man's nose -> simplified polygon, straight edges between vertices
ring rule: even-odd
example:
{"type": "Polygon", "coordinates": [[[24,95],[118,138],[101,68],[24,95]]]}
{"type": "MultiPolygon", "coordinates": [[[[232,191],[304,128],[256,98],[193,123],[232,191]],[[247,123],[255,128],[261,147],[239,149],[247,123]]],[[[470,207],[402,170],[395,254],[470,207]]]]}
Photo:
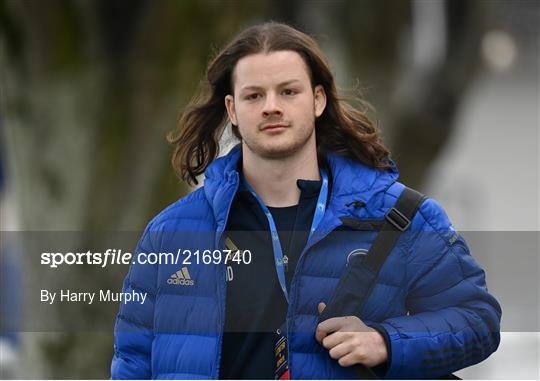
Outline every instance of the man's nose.
{"type": "Polygon", "coordinates": [[[283,111],[276,94],[271,94],[271,93],[266,96],[266,100],[265,100],[262,112],[263,112],[263,116],[267,117],[273,115],[282,115],[283,111]]]}

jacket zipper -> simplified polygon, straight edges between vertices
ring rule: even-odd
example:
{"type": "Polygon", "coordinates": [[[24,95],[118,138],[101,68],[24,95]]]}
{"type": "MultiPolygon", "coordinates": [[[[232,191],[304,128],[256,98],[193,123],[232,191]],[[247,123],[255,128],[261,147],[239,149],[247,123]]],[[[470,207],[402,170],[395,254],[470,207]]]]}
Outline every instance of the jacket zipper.
{"type": "Polygon", "coordinates": [[[287,356],[290,376],[293,380],[292,373],[292,366],[290,354],[290,330],[289,323],[294,324],[291,320],[292,308],[293,301],[296,302],[297,287],[295,287],[295,281],[297,277],[297,273],[303,264],[304,258],[308,250],[316,244],[321,241],[337,228],[344,224],[339,220],[339,222],[330,228],[327,233],[321,234],[317,234],[321,230],[314,230],[318,238],[313,238],[310,242],[309,238],[308,241],[301,253],[293,274],[291,281],[291,292],[288,307],[286,319],[286,333],[288,342],[287,349],[287,356]],[[294,289],[294,295],[292,294],[294,289]]]}
{"type": "MultiPolygon", "coordinates": [[[[222,302],[220,307],[221,317],[221,327],[218,340],[217,352],[216,371],[216,379],[219,379],[220,366],[222,346],[222,341],[224,332],[225,320],[226,292],[227,287],[226,276],[226,267],[221,265],[223,271],[219,271],[220,278],[219,280],[224,286],[224,294],[222,298],[221,297],[222,302]]],[[[235,181],[234,190],[228,204],[226,215],[226,217],[221,228],[217,232],[217,237],[216,242],[220,242],[226,226],[228,219],[231,207],[236,194],[239,187],[239,179],[238,172],[235,172],[235,181]]]]}

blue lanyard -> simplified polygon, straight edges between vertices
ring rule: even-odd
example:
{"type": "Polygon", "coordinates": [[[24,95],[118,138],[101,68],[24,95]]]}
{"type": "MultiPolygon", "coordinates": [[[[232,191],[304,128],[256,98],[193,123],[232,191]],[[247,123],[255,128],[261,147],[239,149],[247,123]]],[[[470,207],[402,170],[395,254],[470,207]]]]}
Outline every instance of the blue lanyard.
{"type": "MultiPolygon", "coordinates": [[[[271,236],[275,262],[275,265],[280,285],[288,303],[288,294],[286,286],[285,270],[286,260],[284,263],[284,257],[277,230],[273,217],[268,208],[244,178],[244,185],[255,198],[261,207],[268,220],[271,236]]],[[[311,236],[319,224],[323,217],[325,212],[328,194],[328,177],[327,172],[321,169],[321,173],[322,183],[310,231],[309,238],[311,236]]]]}

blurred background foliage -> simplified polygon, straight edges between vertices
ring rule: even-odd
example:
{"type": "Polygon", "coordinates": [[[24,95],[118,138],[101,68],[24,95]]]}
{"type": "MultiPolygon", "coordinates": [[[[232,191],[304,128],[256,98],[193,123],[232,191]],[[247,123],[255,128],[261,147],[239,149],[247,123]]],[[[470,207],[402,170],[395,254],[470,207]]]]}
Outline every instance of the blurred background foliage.
{"type": "MultiPolygon", "coordinates": [[[[1,117],[11,179],[17,190],[17,209],[19,230],[120,231],[141,231],[152,216],[190,190],[176,179],[170,165],[171,149],[164,137],[173,129],[183,108],[199,88],[208,60],[236,33],[254,23],[270,20],[287,22],[313,35],[326,51],[340,85],[348,94],[359,90],[377,111],[372,115],[380,124],[385,142],[390,148],[401,172],[401,181],[420,189],[427,170],[452,134],[456,113],[472,79],[482,70],[481,45],[494,5],[504,10],[510,3],[471,0],[431,1],[368,0],[314,1],[266,0],[206,1],[176,0],[0,0],[1,117]]],[[[42,366],[26,372],[29,377],[66,378],[108,378],[112,348],[112,332],[78,332],[41,334],[29,339],[38,349],[27,356],[42,366]]],[[[72,269],[86,279],[97,279],[103,286],[118,290],[124,273],[106,275],[101,271],[83,267],[72,269]]],[[[110,313],[83,306],[77,314],[52,318],[70,320],[111,319],[110,313]]],[[[521,6],[535,9],[535,2],[522,2],[521,6]]]]}

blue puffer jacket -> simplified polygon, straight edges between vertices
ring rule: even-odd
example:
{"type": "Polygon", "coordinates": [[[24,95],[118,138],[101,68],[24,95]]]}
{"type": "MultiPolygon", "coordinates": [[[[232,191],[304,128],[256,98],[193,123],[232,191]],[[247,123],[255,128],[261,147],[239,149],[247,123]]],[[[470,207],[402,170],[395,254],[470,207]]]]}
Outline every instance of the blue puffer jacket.
{"type": "MultiPolygon", "coordinates": [[[[377,323],[387,331],[390,342],[390,358],[384,378],[434,378],[480,362],[496,350],[499,343],[500,306],[486,289],[484,273],[470,255],[466,243],[453,229],[443,209],[431,198],[422,204],[409,229],[400,239],[383,266],[369,296],[358,315],[367,323],[377,323]]],[[[133,264],[124,282],[123,292],[148,292],[145,304],[130,303],[121,305],[115,328],[115,352],[112,364],[112,378],[199,379],[219,378],[219,370],[226,301],[226,270],[224,262],[205,264],[191,256],[191,264],[173,263],[154,265],[133,264]]],[[[328,301],[347,263],[347,255],[356,249],[368,249],[377,231],[344,229],[343,219],[382,220],[388,209],[394,205],[404,186],[397,181],[397,170],[378,170],[330,153],[327,157],[332,176],[332,189],[325,215],[300,257],[292,282],[287,320],[291,377],[295,379],[354,379],[352,368],[342,368],[314,338],[318,315],[317,304],[321,301],[328,301]],[[366,207],[355,208],[353,201],[365,201],[366,207]]],[[[150,222],[138,244],[136,253],[177,253],[178,249],[219,249],[229,210],[238,187],[239,177],[236,167],[241,154],[237,146],[228,155],[216,160],[207,168],[205,186],[169,206],[150,222]]]]}

